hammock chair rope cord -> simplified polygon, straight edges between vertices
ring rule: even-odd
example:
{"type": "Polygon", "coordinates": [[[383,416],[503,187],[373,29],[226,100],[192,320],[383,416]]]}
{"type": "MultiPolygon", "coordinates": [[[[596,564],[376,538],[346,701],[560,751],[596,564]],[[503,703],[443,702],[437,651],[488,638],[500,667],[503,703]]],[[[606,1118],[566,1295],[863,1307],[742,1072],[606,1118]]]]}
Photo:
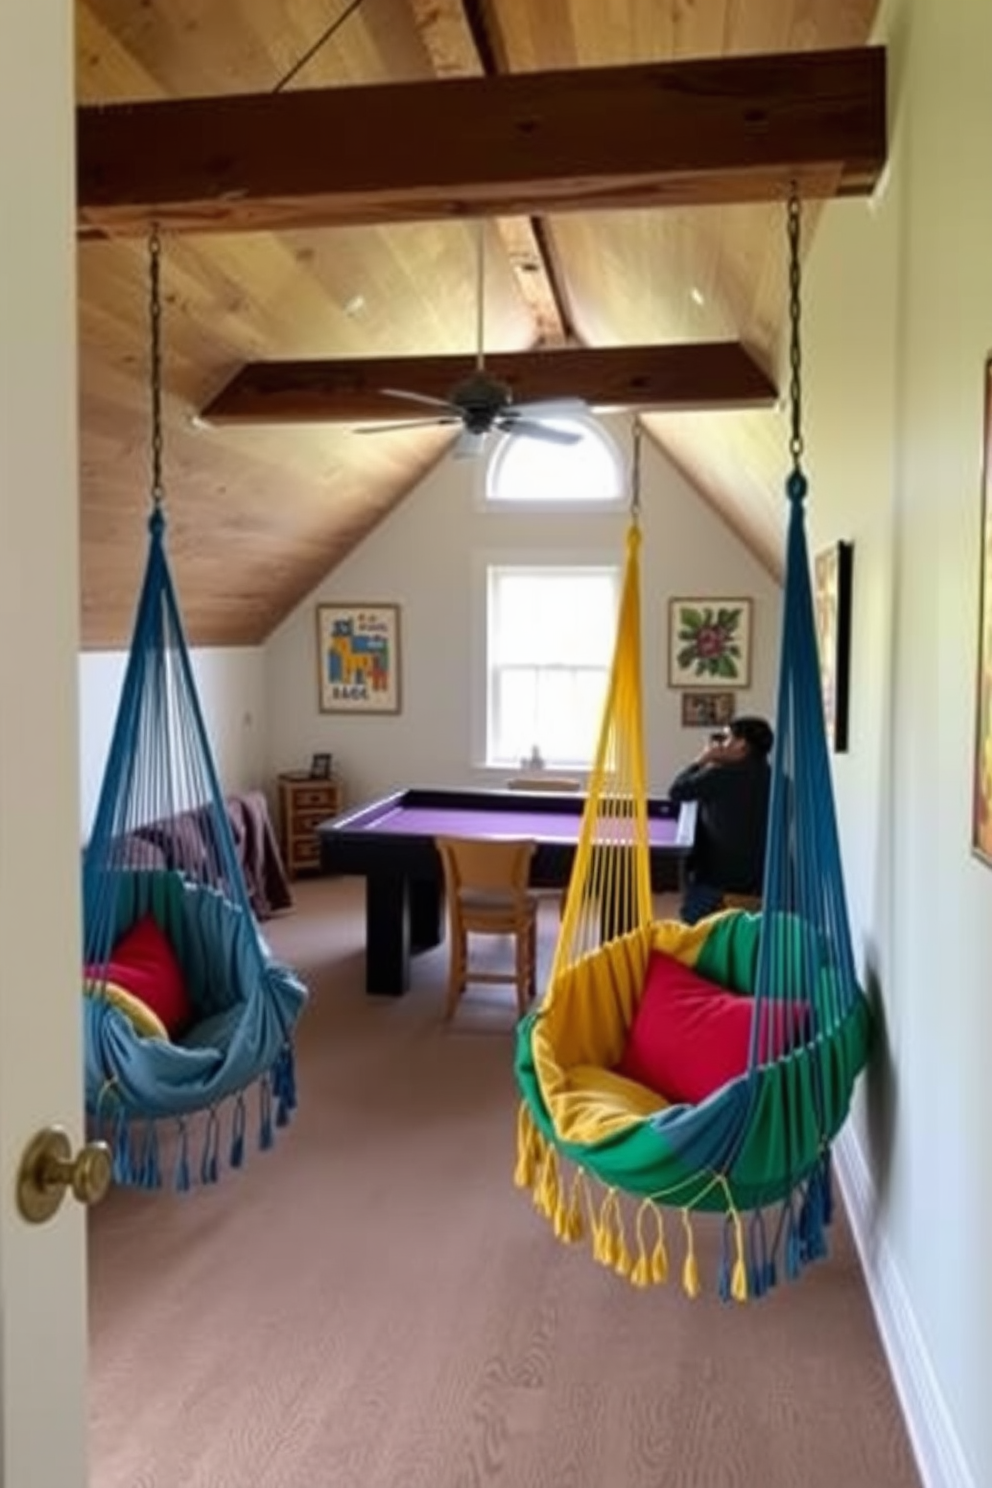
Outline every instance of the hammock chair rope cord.
{"type": "Polygon", "coordinates": [[[165,488],[163,476],[161,242],[154,228],[149,241],[150,392],[151,396],[149,545],[118,709],[92,830],[83,859],[85,1076],[90,1119],[112,1139],[116,1182],[155,1188],[162,1184],[157,1123],[171,1117],[177,1124],[175,1184],[181,1189],[218,1180],[225,1134],[230,1166],[243,1164],[246,1148],[248,1090],[258,1088],[258,1145],[271,1147],[274,1127],[287,1123],[297,1102],[291,1038],[307,992],[294,973],[273,959],[255,922],[208,736],[165,548],[165,488]],[[113,952],[130,931],[151,921],[179,965],[192,1020],[172,1038],[151,1036],[124,1011],[113,952]],[[191,1116],[201,1113],[199,1165],[193,1161],[191,1116]]]}
{"type": "Polygon", "coordinates": [[[726,1216],[718,1291],[739,1301],[768,1291],[783,1270],[789,1278],[826,1252],[824,1229],[831,1216],[830,1144],[847,1115],[854,1083],[866,1061],[870,1023],[852,952],[825,728],[804,509],[808,482],[802,468],[800,205],[794,190],[788,200],[790,421],[786,565],[767,852],[760,914],[728,909],[692,926],[653,919],[644,745],[640,615],[640,430],[635,423],[630,521],[615,651],[579,841],[545,1000],[518,1027],[516,1070],[521,1096],[516,1177],[565,1242],[590,1234],[594,1257],[641,1286],[666,1279],[669,1266],[662,1207],[680,1209],[684,1238],[683,1287],[692,1296],[701,1289],[690,1211],[711,1210],[726,1216]],[[732,993],[752,999],[747,1069],[698,1104],[614,1080],[654,951],[667,953],[732,993]],[[624,1221],[623,1194],[636,1198],[636,1216],[624,1221]]]}

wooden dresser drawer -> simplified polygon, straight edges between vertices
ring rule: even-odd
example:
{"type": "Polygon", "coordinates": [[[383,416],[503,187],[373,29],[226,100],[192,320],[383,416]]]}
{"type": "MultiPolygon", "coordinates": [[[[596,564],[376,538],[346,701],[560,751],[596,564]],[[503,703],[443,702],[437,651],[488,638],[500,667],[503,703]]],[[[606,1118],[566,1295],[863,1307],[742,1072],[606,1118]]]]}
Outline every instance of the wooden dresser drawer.
{"type": "Polygon", "coordinates": [[[337,813],[332,807],[325,805],[318,809],[306,808],[297,811],[293,817],[294,829],[298,831],[315,831],[320,824],[337,813]]]}
{"type": "Polygon", "coordinates": [[[334,810],[338,794],[336,785],[316,784],[295,787],[292,792],[294,807],[297,812],[305,810],[317,809],[329,812],[334,810]]]}
{"type": "Polygon", "coordinates": [[[311,778],[305,772],[283,774],[279,778],[280,818],[282,847],[287,871],[291,878],[302,872],[312,872],[320,867],[320,851],[317,829],[321,823],[338,814],[341,810],[342,794],[340,782],[334,778],[324,780],[311,778]]]}
{"type": "Polygon", "coordinates": [[[291,854],[294,864],[298,867],[316,867],[319,863],[319,844],[316,835],[293,837],[291,844],[291,854]]]}

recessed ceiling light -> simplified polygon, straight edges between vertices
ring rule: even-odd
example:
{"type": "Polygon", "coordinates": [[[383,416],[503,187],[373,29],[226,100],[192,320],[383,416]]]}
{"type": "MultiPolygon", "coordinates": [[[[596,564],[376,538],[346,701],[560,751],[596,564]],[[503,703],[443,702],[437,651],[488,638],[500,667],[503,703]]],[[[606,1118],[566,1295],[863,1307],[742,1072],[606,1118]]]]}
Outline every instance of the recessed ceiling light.
{"type": "Polygon", "coordinates": [[[701,290],[694,285],[690,290],[690,297],[695,304],[700,307],[705,306],[705,297],[701,290]]]}
{"type": "Polygon", "coordinates": [[[362,294],[356,293],[347,300],[344,305],[344,311],[348,316],[353,317],[362,313],[366,306],[366,302],[362,294]]]}

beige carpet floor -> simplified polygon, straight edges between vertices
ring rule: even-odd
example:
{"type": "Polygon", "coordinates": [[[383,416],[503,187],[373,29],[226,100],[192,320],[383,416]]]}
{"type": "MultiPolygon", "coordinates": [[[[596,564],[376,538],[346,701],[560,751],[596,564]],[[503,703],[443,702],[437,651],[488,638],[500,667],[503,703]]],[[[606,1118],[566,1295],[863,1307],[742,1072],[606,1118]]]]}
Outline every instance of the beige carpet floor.
{"type": "MultiPolygon", "coordinates": [[[[470,994],[452,1027],[442,1025],[445,950],[418,959],[412,993],[400,1000],[367,999],[363,991],[362,884],[350,879],[298,884],[298,910],[266,928],[274,947],[303,971],[314,993],[299,1033],[300,1112],[274,1148],[213,1188],[182,1196],[115,1191],[91,1217],[91,1482],[94,1488],[746,1488],[919,1488],[854,1250],[841,1218],[832,1230],[832,1259],[757,1304],[722,1304],[713,1294],[714,1236],[705,1237],[700,1256],[709,1291],[693,1303],[673,1284],[641,1293],[594,1263],[585,1248],[562,1247],[512,1182],[515,1113],[511,989],[470,994]]],[[[557,922],[548,904],[541,954],[548,956],[557,922]]]]}

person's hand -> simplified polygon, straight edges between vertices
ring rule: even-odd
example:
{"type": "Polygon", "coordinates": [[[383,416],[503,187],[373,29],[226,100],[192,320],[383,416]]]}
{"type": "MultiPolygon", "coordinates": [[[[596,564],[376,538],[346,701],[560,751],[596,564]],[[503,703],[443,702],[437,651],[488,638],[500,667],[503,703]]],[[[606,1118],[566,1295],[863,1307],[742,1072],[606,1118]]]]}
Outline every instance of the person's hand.
{"type": "Polygon", "coordinates": [[[746,753],[747,747],[745,741],[736,737],[730,731],[710,740],[696,759],[697,766],[701,767],[712,763],[723,764],[742,759],[746,753]]]}

